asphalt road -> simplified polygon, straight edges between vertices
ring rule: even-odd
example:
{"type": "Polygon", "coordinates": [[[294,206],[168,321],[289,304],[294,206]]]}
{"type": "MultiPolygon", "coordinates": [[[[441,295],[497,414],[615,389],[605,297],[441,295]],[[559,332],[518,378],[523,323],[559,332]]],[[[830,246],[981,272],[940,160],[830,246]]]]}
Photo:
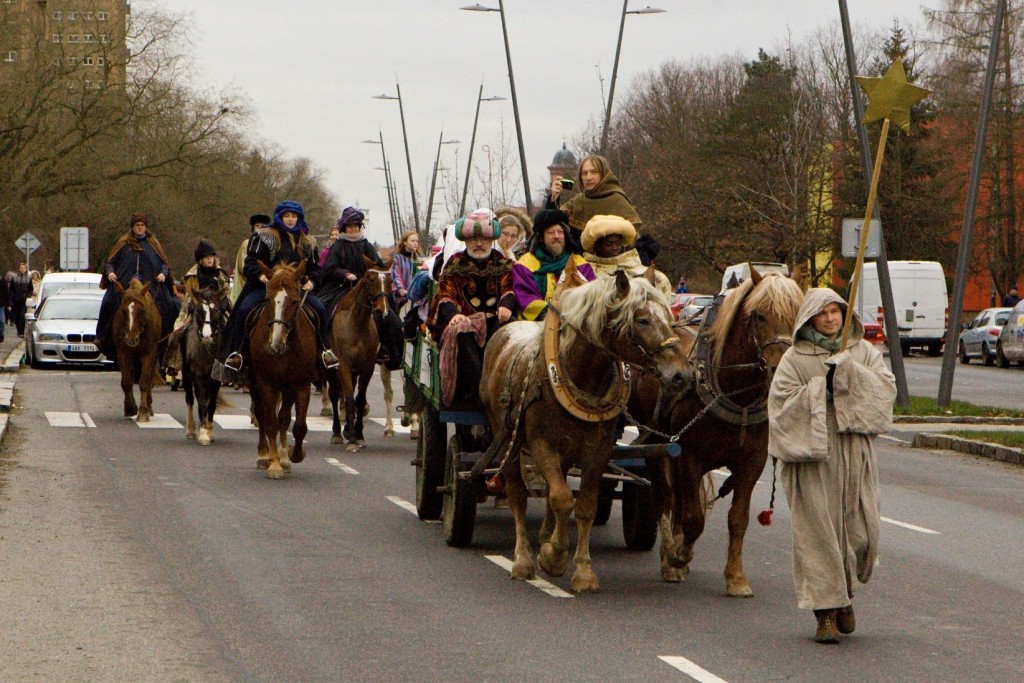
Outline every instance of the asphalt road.
{"type": "MultiPolygon", "coordinates": [[[[1014,362],[1010,368],[1002,369],[995,366],[984,366],[980,360],[973,359],[969,365],[961,365],[958,360],[955,365],[952,398],[978,404],[1020,410],[1024,409],[1024,369],[1014,362]]],[[[941,373],[942,357],[913,356],[904,358],[909,394],[917,396],[937,397],[941,373]]]]}
{"type": "MultiPolygon", "coordinates": [[[[311,432],[307,457],[284,482],[269,481],[255,469],[255,431],[222,428],[209,448],[185,440],[183,428],[142,428],[120,416],[121,396],[114,373],[24,370],[19,378],[14,415],[0,467],[0,680],[385,681],[627,680],[632,681],[904,681],[1021,680],[1020,607],[1024,593],[1024,474],[1021,469],[945,452],[927,452],[880,440],[884,524],[881,564],[857,598],[858,631],[835,648],[814,644],[812,615],[797,609],[791,580],[789,516],[781,489],[772,527],[749,527],[745,557],[754,599],[724,597],[725,504],[715,507],[685,584],[660,582],[657,553],[628,552],[623,545],[618,503],[607,526],[595,530],[592,548],[601,594],[567,599],[515,581],[487,555],[512,556],[513,532],[509,511],[481,507],[474,546],[461,551],[445,546],[440,525],[423,523],[401,503],[414,500],[413,442],[402,436],[385,440],[378,424],[368,426],[369,446],[356,455],[329,444],[329,432],[311,432]]],[[[154,395],[156,410],[184,422],[184,397],[163,387],[154,395]]],[[[756,489],[753,512],[768,507],[770,470],[756,489]]],[[[245,394],[228,392],[236,406],[225,411],[244,424],[245,394]]],[[[379,382],[373,382],[371,415],[382,416],[379,382]]],[[[541,507],[531,504],[532,525],[539,527],[541,507]]],[[[567,591],[570,575],[550,581],[567,591]]]]}

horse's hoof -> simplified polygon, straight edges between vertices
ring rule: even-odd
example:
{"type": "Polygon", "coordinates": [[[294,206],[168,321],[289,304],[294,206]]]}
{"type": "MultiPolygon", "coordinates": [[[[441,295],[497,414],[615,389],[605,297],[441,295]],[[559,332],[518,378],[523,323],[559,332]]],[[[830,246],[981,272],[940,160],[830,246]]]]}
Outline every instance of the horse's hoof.
{"type": "Polygon", "coordinates": [[[206,434],[201,434],[198,438],[199,445],[204,446],[209,446],[211,442],[211,438],[206,434]]]}
{"type": "Polygon", "coordinates": [[[261,457],[257,458],[256,464],[257,468],[262,470],[268,468],[270,463],[270,457],[261,457]]]}
{"type": "Polygon", "coordinates": [[[195,440],[196,438],[196,433],[193,431],[187,431],[186,434],[186,439],[191,440],[195,440]]]}
{"type": "Polygon", "coordinates": [[[675,567],[668,565],[663,565],[661,568],[661,577],[664,582],[677,583],[683,582],[685,577],[685,573],[682,568],[675,567]]]}
{"type": "Polygon", "coordinates": [[[557,554],[551,543],[545,543],[541,548],[538,558],[539,566],[547,575],[555,577],[560,577],[564,575],[567,569],[569,557],[567,550],[557,554]]]}
{"type": "Polygon", "coordinates": [[[385,429],[384,433],[384,437],[388,438],[389,437],[394,437],[395,433],[393,429],[385,429]]]}
{"type": "Polygon", "coordinates": [[[303,461],[305,456],[304,448],[296,450],[293,445],[288,451],[288,460],[293,463],[299,463],[303,461]]]}
{"type": "Polygon", "coordinates": [[[279,480],[283,480],[286,476],[286,471],[279,465],[276,467],[268,467],[266,475],[267,479],[279,480]]]}
{"type": "Polygon", "coordinates": [[[280,460],[279,464],[285,473],[291,472],[291,463],[287,457],[280,460]]]}
{"type": "Polygon", "coordinates": [[[344,439],[340,436],[338,435],[334,435],[331,439],[331,444],[335,444],[335,445],[344,443],[344,439]]]}
{"type": "Polygon", "coordinates": [[[332,417],[333,413],[332,409],[328,407],[329,408],[322,408],[320,415],[322,417],[332,417]]]}
{"type": "Polygon", "coordinates": [[[403,413],[402,417],[400,418],[400,422],[401,426],[406,427],[410,426],[410,418],[407,414],[403,413]]]}
{"type": "Polygon", "coordinates": [[[360,451],[360,447],[355,443],[350,443],[346,445],[345,451],[349,453],[357,453],[360,451]]]}
{"type": "Polygon", "coordinates": [[[525,581],[534,580],[536,577],[536,566],[533,560],[528,558],[522,558],[514,563],[510,573],[510,578],[514,580],[525,581]]]}
{"type": "Polygon", "coordinates": [[[150,421],[150,416],[146,413],[143,412],[138,414],[136,421],[138,423],[144,423],[150,421]]]}
{"type": "Polygon", "coordinates": [[[418,440],[419,438],[419,430],[411,430],[410,433],[410,439],[413,440],[418,440]]]}
{"type": "Polygon", "coordinates": [[[572,578],[570,588],[573,593],[578,594],[599,593],[599,583],[596,575],[589,569],[586,571],[577,570],[572,578]]]}
{"type": "Polygon", "coordinates": [[[727,581],[727,593],[728,597],[745,598],[752,598],[754,594],[747,580],[744,577],[743,579],[730,582],[727,581]]]}

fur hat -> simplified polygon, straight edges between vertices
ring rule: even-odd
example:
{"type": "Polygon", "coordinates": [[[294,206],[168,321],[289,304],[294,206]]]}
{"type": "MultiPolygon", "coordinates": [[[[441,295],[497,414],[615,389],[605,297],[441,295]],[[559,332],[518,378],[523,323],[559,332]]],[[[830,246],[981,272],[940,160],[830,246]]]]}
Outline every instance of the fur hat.
{"type": "Polygon", "coordinates": [[[250,216],[249,220],[249,224],[252,229],[257,223],[267,225],[271,222],[271,217],[267,215],[263,214],[255,214],[250,216]]]}
{"type": "Polygon", "coordinates": [[[533,227],[534,234],[541,235],[547,228],[558,225],[568,226],[569,216],[566,212],[559,210],[545,209],[540,211],[534,216],[533,227]]]}
{"type": "Polygon", "coordinates": [[[454,236],[464,242],[467,238],[480,237],[493,240],[499,237],[501,233],[498,221],[493,218],[489,210],[477,209],[465,217],[458,220],[454,226],[454,236]]]}
{"type": "Polygon", "coordinates": [[[195,261],[198,262],[205,257],[210,256],[216,256],[217,251],[215,246],[210,242],[204,239],[199,241],[194,253],[195,261]]]}
{"type": "Polygon", "coordinates": [[[346,226],[353,224],[362,224],[365,219],[365,213],[360,209],[354,206],[349,206],[344,209],[335,226],[343,233],[346,226]]]}
{"type": "Polygon", "coordinates": [[[592,253],[597,240],[610,235],[621,235],[625,246],[632,244],[636,239],[637,235],[635,227],[627,220],[619,216],[595,215],[587,223],[581,235],[581,243],[585,251],[592,253]]]}
{"type": "Polygon", "coordinates": [[[129,221],[129,228],[133,227],[136,223],[141,222],[147,226],[147,229],[149,225],[147,214],[140,212],[136,212],[131,214],[129,221]]]}
{"type": "Polygon", "coordinates": [[[532,234],[532,222],[528,214],[521,210],[511,207],[500,207],[495,212],[495,216],[498,220],[500,225],[507,225],[513,222],[518,225],[521,239],[528,240],[532,234]]]}

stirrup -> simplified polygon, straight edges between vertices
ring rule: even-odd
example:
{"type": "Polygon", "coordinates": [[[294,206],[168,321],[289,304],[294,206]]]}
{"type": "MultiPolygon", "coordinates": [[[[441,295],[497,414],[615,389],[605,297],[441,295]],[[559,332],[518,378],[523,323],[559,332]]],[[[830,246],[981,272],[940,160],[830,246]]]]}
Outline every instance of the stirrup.
{"type": "Polygon", "coordinates": [[[327,369],[332,369],[338,366],[339,362],[332,350],[328,349],[322,352],[321,357],[323,363],[327,369]]]}
{"type": "Polygon", "coordinates": [[[243,357],[237,352],[233,352],[224,360],[224,366],[237,372],[242,368],[243,362],[243,357]]]}

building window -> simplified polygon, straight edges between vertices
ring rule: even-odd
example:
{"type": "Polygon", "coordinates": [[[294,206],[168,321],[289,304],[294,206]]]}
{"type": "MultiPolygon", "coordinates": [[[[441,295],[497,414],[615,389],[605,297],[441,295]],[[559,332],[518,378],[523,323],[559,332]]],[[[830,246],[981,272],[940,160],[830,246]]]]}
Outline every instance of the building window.
{"type": "Polygon", "coordinates": [[[108,35],[106,34],[99,34],[99,42],[105,45],[108,41],[108,35]]]}
{"type": "Polygon", "coordinates": [[[67,42],[71,44],[77,44],[79,41],[79,35],[77,34],[69,34],[67,37],[67,42]]]}
{"type": "Polygon", "coordinates": [[[84,34],[83,41],[85,43],[94,43],[95,41],[95,35],[91,34],[91,33],[84,34]]]}
{"type": "Polygon", "coordinates": [[[4,52],[3,62],[13,63],[17,61],[17,52],[12,50],[4,52]]]}
{"type": "Polygon", "coordinates": [[[59,33],[54,33],[52,37],[52,42],[57,43],[61,43],[62,41],[62,35],[59,33]]]}
{"type": "Polygon", "coordinates": [[[68,10],[70,11],[67,11],[67,20],[70,21],[75,21],[77,18],[77,11],[72,10],[68,10]]]}
{"type": "Polygon", "coordinates": [[[56,10],[52,12],[52,19],[55,21],[61,21],[62,19],[62,11],[58,10],[56,10]]]}
{"type": "Polygon", "coordinates": [[[68,57],[67,60],[68,64],[75,65],[76,65],[80,62],[78,57],[71,56],[73,57],[68,57]]]}
{"type": "Polygon", "coordinates": [[[88,66],[92,66],[95,62],[93,57],[86,57],[84,58],[83,59],[83,64],[88,66]]]}
{"type": "Polygon", "coordinates": [[[83,10],[82,15],[83,20],[90,21],[94,20],[93,19],[93,12],[91,11],[84,11],[83,10]]]}
{"type": "Polygon", "coordinates": [[[96,16],[97,20],[102,21],[106,21],[108,18],[108,12],[104,11],[98,11],[97,13],[96,11],[96,16]]]}
{"type": "Polygon", "coordinates": [[[102,66],[106,64],[105,58],[101,56],[96,58],[96,64],[100,66],[102,66]]]}

